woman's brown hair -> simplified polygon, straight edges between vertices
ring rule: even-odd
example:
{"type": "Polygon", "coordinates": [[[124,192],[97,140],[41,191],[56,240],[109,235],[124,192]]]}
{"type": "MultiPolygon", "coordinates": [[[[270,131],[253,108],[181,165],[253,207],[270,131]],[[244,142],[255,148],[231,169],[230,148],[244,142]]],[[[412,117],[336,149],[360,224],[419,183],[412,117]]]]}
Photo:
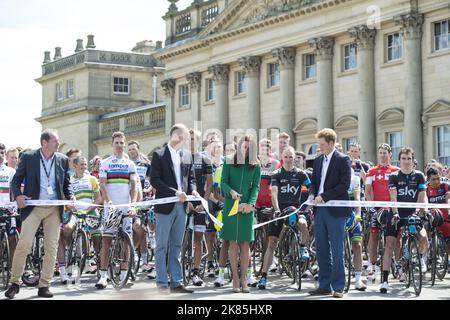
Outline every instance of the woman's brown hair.
{"type": "Polygon", "coordinates": [[[242,164],[244,164],[244,158],[246,164],[247,162],[252,170],[259,164],[257,157],[257,146],[256,139],[251,135],[246,135],[241,138],[238,143],[233,159],[233,165],[238,168],[242,164]],[[249,143],[245,157],[242,154],[242,146],[245,141],[249,143]]]}

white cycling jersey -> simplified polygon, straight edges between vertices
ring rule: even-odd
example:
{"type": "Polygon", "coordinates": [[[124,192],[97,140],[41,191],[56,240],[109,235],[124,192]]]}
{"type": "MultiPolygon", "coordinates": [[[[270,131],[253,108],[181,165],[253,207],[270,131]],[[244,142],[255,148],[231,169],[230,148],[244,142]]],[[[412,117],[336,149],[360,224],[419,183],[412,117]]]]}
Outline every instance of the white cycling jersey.
{"type": "Polygon", "coordinates": [[[13,178],[15,174],[16,170],[3,164],[0,164],[0,202],[9,202],[10,200],[10,185],[13,178]]]}

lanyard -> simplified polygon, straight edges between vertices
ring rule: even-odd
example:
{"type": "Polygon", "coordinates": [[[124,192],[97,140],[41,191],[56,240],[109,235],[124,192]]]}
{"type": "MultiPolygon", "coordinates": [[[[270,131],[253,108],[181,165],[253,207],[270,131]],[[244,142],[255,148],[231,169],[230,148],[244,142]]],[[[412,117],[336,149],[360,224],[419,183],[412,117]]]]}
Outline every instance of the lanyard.
{"type": "Polygon", "coordinates": [[[47,170],[46,165],[42,157],[42,155],[40,155],[40,159],[44,169],[46,177],[47,177],[47,183],[49,187],[50,185],[50,177],[52,168],[55,161],[55,156],[53,156],[53,159],[50,166],[49,173],[47,170]]]}

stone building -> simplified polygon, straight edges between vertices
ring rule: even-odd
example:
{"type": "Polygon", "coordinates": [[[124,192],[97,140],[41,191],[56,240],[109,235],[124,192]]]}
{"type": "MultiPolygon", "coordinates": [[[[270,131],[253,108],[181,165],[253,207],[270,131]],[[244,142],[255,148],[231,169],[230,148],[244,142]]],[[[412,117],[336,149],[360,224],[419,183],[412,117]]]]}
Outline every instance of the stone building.
{"type": "Polygon", "coordinates": [[[66,57],[62,57],[61,48],[57,47],[52,61],[49,51],[45,52],[45,57],[42,67],[42,76],[36,80],[42,87],[42,115],[37,119],[44,128],[53,128],[59,131],[61,142],[61,152],[65,152],[70,148],[80,148],[84,155],[90,158],[97,154],[104,156],[111,153],[111,133],[120,130],[126,132],[127,140],[136,139],[141,143],[141,151],[147,153],[164,142],[165,108],[164,96],[161,87],[161,81],[163,80],[164,66],[153,57],[153,53],[162,47],[162,42],[143,41],[136,44],[131,53],[106,51],[96,49],[94,37],[90,35],[85,49],[82,40],[77,40],[77,45],[74,53],[66,57]]]}
{"type": "Polygon", "coordinates": [[[420,164],[433,157],[450,166],[450,4],[448,0],[297,0],[196,0],[186,9],[178,10],[175,0],[171,0],[169,10],[164,17],[166,24],[166,46],[153,55],[167,67],[163,84],[166,95],[166,129],[171,123],[184,122],[191,126],[196,121],[202,121],[203,128],[252,128],[278,128],[292,134],[297,148],[309,151],[315,142],[314,134],[319,128],[334,127],[345,149],[351,142],[358,141],[362,146],[362,159],[376,161],[376,145],[386,141],[393,146],[396,155],[401,145],[413,146],[420,164]]]}

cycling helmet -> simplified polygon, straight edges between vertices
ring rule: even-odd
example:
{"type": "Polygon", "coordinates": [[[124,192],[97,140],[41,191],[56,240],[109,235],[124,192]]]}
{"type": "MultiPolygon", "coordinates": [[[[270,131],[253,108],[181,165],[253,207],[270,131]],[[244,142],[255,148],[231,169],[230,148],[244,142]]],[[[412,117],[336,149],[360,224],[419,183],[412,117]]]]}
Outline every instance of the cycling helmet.
{"type": "Polygon", "coordinates": [[[383,209],[379,209],[377,213],[377,222],[381,225],[386,225],[387,223],[387,217],[388,211],[382,208],[383,209]]]}
{"type": "Polygon", "coordinates": [[[288,222],[290,226],[295,226],[297,222],[297,214],[292,214],[292,213],[297,211],[297,208],[293,206],[290,206],[286,208],[282,211],[282,216],[285,216],[290,215],[288,218],[288,222]]]}
{"type": "Polygon", "coordinates": [[[88,228],[94,229],[98,229],[100,225],[100,217],[99,217],[95,215],[89,215],[89,213],[86,217],[86,224],[90,227],[88,228]]]}
{"type": "Polygon", "coordinates": [[[118,209],[109,208],[107,217],[106,218],[104,224],[104,228],[107,229],[112,229],[116,228],[120,225],[121,219],[121,215],[122,215],[121,211],[117,210],[118,209]]]}

